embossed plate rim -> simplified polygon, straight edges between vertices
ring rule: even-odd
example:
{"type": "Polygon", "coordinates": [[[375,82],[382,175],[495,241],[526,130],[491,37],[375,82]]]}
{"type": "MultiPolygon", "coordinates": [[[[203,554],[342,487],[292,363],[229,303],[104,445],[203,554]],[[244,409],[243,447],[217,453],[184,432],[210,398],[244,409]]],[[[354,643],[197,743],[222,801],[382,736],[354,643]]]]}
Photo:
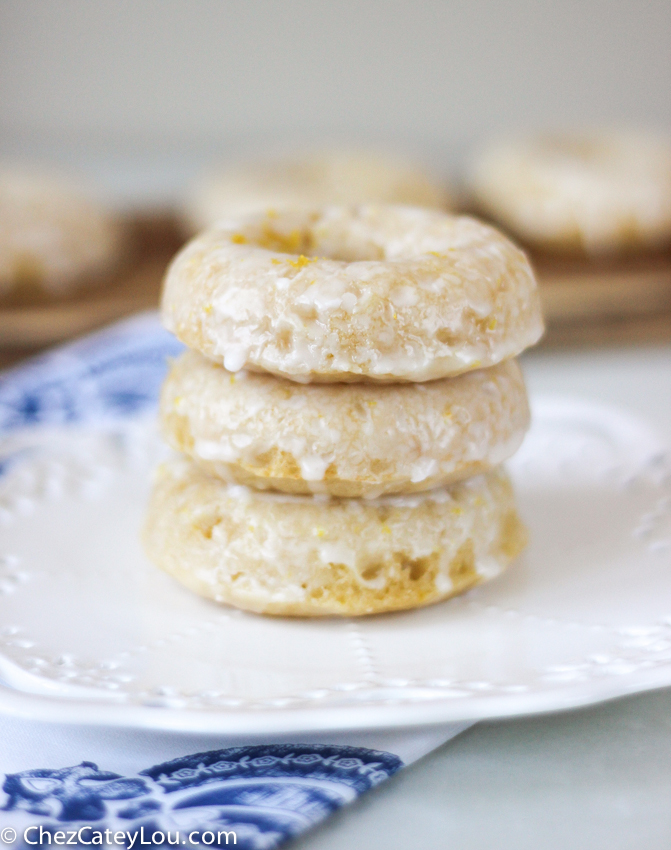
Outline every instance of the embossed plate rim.
{"type": "Polygon", "coordinates": [[[247,737],[328,731],[400,728],[541,714],[581,708],[643,692],[671,686],[671,665],[634,674],[627,678],[552,689],[536,694],[513,694],[490,698],[474,697],[457,699],[437,698],[428,703],[404,703],[400,705],[351,705],[335,708],[283,709],[279,711],[204,711],[107,703],[27,694],[0,684],[0,711],[28,719],[72,724],[103,725],[195,733],[217,733],[247,737]]]}

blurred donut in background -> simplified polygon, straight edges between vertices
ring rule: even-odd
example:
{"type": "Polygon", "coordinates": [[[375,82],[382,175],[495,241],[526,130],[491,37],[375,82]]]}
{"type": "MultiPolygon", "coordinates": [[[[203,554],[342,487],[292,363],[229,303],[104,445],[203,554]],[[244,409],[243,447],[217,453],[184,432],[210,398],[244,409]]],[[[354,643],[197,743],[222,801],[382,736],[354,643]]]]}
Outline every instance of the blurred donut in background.
{"type": "Polygon", "coordinates": [[[634,250],[657,249],[671,242],[671,141],[636,132],[602,132],[579,134],[547,134],[534,137],[495,141],[489,144],[473,162],[469,184],[478,210],[498,222],[530,247],[545,250],[593,255],[608,255],[634,250]]]}
{"type": "Polygon", "coordinates": [[[62,298],[104,282],[110,272],[116,269],[123,253],[121,228],[115,218],[101,205],[87,196],[76,183],[63,176],[44,171],[2,164],[0,168],[0,299],[5,303],[26,303],[62,298]]]}
{"type": "Polygon", "coordinates": [[[444,210],[450,206],[450,198],[446,189],[416,165],[387,155],[348,151],[333,151],[291,158],[258,160],[241,163],[206,174],[195,184],[186,200],[183,212],[186,227],[192,232],[198,232],[222,219],[273,210],[331,205],[350,205],[368,203],[404,204],[444,210]]]}

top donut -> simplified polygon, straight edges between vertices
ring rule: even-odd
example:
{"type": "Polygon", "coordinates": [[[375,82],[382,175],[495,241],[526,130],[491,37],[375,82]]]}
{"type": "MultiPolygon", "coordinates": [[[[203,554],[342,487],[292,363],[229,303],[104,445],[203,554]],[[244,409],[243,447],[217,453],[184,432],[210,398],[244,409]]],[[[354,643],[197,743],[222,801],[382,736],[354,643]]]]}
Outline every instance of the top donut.
{"type": "Polygon", "coordinates": [[[493,365],[514,356],[539,339],[544,329],[535,279],[525,255],[496,230],[473,219],[412,207],[371,205],[258,215],[220,224],[195,238],[177,255],[167,273],[162,300],[162,321],[182,342],[232,371],[243,369],[269,372],[298,382],[427,381],[493,365]]]}

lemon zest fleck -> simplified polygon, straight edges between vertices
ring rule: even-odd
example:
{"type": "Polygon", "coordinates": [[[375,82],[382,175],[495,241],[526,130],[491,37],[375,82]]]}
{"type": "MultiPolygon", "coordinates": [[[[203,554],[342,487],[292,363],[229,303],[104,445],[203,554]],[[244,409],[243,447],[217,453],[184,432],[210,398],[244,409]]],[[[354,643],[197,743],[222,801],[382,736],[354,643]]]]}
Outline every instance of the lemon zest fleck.
{"type": "Polygon", "coordinates": [[[300,269],[316,261],[316,258],[309,258],[301,254],[297,260],[288,260],[288,262],[293,268],[300,269]]]}
{"type": "Polygon", "coordinates": [[[248,240],[242,233],[236,233],[231,236],[231,241],[235,244],[247,244],[248,240]]]}

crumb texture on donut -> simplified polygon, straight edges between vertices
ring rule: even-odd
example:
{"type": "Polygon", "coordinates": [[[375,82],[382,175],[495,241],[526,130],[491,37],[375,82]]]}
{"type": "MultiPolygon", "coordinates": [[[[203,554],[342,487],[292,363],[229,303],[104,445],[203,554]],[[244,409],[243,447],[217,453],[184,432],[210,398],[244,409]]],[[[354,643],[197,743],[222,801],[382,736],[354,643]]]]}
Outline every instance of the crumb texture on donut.
{"type": "Polygon", "coordinates": [[[373,497],[388,493],[425,490],[487,471],[512,455],[520,445],[529,423],[528,403],[522,373],[514,360],[490,368],[423,384],[321,384],[307,386],[248,371],[233,374],[195,352],[187,351],[174,363],[161,392],[161,417],[164,436],[173,448],[190,456],[207,472],[231,482],[292,493],[327,493],[341,497],[373,497]]]}
{"type": "Polygon", "coordinates": [[[671,242],[671,142],[638,133],[601,133],[588,135],[558,135],[491,143],[477,158],[473,166],[472,185],[475,198],[480,207],[530,245],[545,249],[594,253],[611,253],[634,248],[656,248],[671,242]]]}
{"type": "Polygon", "coordinates": [[[0,296],[40,295],[61,296],[80,288],[98,283],[117,263],[120,250],[120,230],[113,218],[100,206],[82,195],[77,189],[58,177],[0,166],[0,296]]]}
{"type": "Polygon", "coordinates": [[[187,222],[195,233],[225,218],[235,218],[272,209],[277,210],[340,204],[378,203],[403,204],[431,208],[446,208],[449,202],[448,193],[417,167],[397,159],[364,152],[335,151],[301,157],[243,163],[206,175],[194,188],[187,202],[185,211],[187,222]]]}
{"type": "Polygon", "coordinates": [[[187,345],[234,372],[244,368],[272,373],[302,382],[367,381],[393,382],[433,380],[488,366],[515,356],[539,339],[543,330],[539,296],[527,257],[499,232],[475,220],[412,207],[368,206],[352,208],[332,207],[316,211],[261,215],[216,227],[193,240],[176,256],[166,277],[162,301],[163,324],[187,345]]]}
{"type": "Polygon", "coordinates": [[[261,492],[237,485],[229,485],[208,476],[188,459],[177,459],[161,466],[157,473],[144,528],[145,547],[153,562],[198,594],[254,612],[292,616],[358,615],[412,608],[445,599],[499,574],[526,545],[526,532],[517,515],[510,481],[501,470],[423,494],[386,497],[376,500],[332,500],[327,505],[313,497],[261,492]]]}

